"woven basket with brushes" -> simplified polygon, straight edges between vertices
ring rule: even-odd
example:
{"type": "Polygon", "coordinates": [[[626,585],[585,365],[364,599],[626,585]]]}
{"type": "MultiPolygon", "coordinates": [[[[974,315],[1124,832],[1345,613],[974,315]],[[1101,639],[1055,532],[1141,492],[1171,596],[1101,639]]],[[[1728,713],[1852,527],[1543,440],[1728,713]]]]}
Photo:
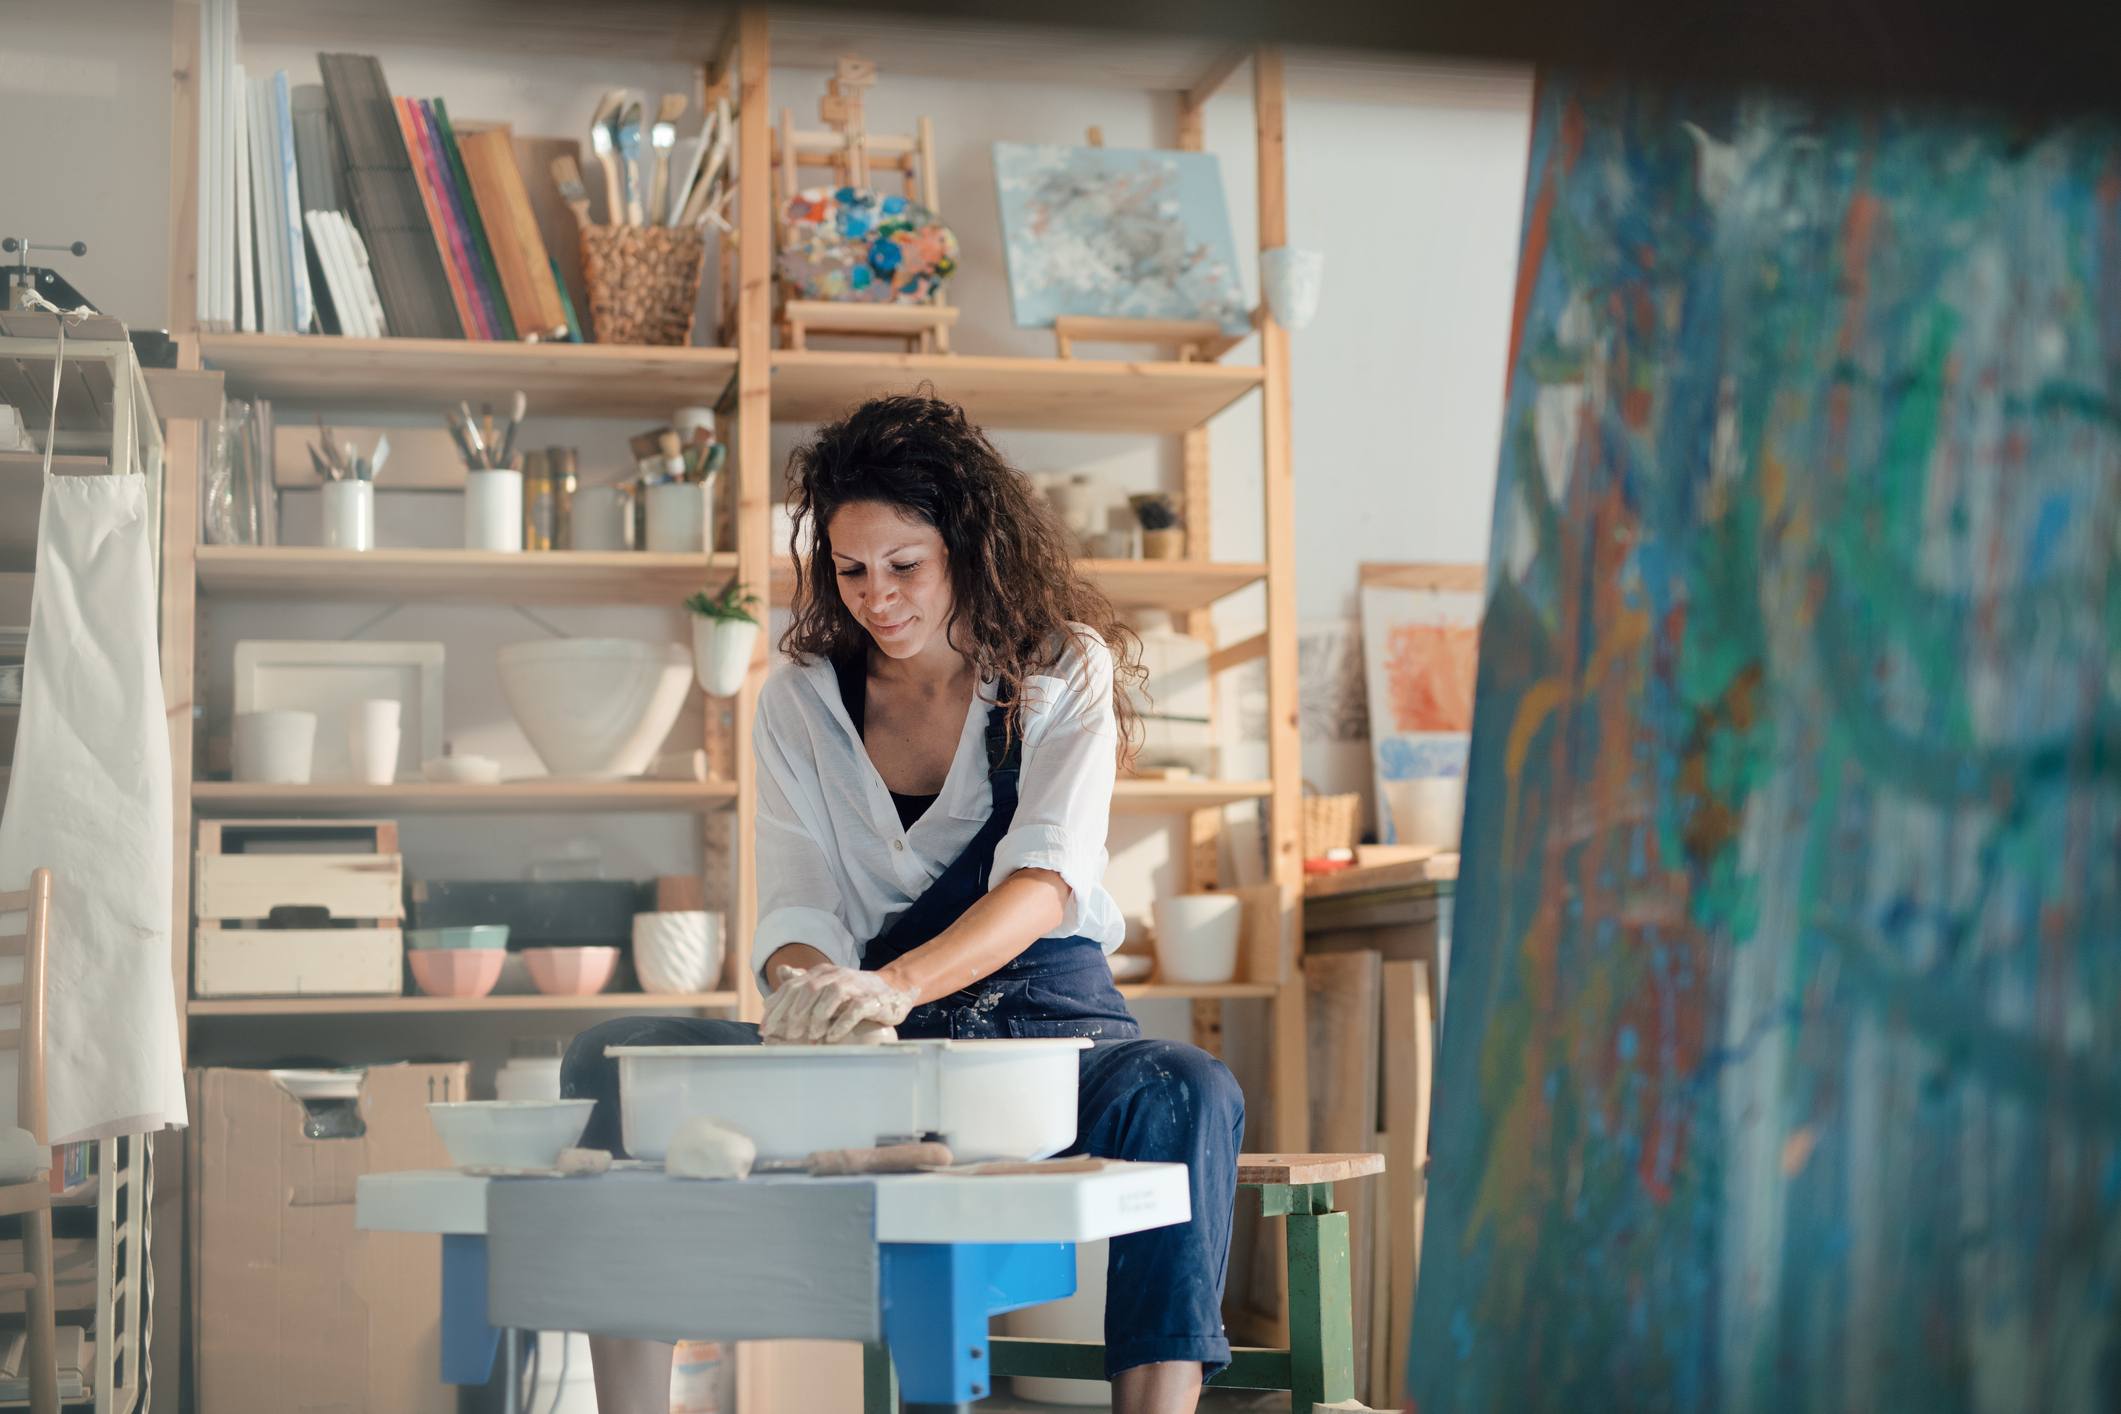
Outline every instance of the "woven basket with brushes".
{"type": "Polygon", "coordinates": [[[689,345],[704,268],[705,244],[703,232],[693,228],[634,226],[590,226],[581,231],[581,255],[593,336],[598,343],[677,346],[689,345]]]}
{"type": "Polygon", "coordinates": [[[1359,841],[1361,796],[1357,793],[1324,795],[1307,781],[1302,803],[1303,855],[1307,860],[1321,858],[1336,850],[1352,850],[1359,841]]]}

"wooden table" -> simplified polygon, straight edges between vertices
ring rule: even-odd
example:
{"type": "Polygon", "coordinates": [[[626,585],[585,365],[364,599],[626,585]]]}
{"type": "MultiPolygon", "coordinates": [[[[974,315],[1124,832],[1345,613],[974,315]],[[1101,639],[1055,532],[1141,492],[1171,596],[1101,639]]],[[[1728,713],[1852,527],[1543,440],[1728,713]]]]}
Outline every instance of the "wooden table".
{"type": "Polygon", "coordinates": [[[624,1169],[597,1177],[492,1179],[441,1170],[365,1176],[357,1184],[356,1225],[364,1230],[436,1233],[442,1237],[442,1378],[457,1385],[486,1383],[504,1330],[560,1330],[657,1339],[845,1339],[889,1347],[910,1411],[963,1411],[990,1391],[988,1320],[995,1315],[1074,1294],[1074,1244],[1185,1222],[1191,1214],[1184,1165],[1110,1162],[1100,1172],[994,1176],[931,1174],[836,1178],[765,1176],[732,1183],[673,1179],[654,1169],[624,1169]]]}

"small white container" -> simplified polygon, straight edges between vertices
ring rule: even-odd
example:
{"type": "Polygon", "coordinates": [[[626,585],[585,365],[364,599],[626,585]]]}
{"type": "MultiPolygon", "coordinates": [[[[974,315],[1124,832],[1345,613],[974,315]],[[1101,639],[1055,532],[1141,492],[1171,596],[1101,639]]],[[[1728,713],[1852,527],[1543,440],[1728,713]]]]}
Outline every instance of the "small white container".
{"type": "Polygon", "coordinates": [[[1430,777],[1386,782],[1384,787],[1394,843],[1446,850],[1457,850],[1465,804],[1465,778],[1461,777],[1430,777]]]}
{"type": "Polygon", "coordinates": [[[1268,305],[1276,320],[1289,330],[1301,330],[1315,317],[1320,297],[1325,257],[1322,251],[1283,246],[1269,249],[1261,253],[1262,284],[1268,305]]]}
{"type": "Polygon", "coordinates": [[[650,486],[646,490],[646,551],[658,553],[703,553],[711,549],[710,522],[713,482],[712,477],[706,482],[668,482],[650,486]]]}
{"type": "Polygon", "coordinates": [[[496,1075],[496,1096],[501,1101],[558,1101],[561,1097],[561,1057],[545,1058],[514,1058],[504,1063],[496,1075]]]}
{"type": "Polygon", "coordinates": [[[575,1145],[586,1127],[594,1100],[431,1102],[426,1108],[453,1162],[460,1167],[552,1168],[562,1151],[575,1145]]]}
{"type": "Polygon", "coordinates": [[[387,785],[396,779],[401,737],[402,703],[395,699],[378,698],[361,701],[353,705],[348,721],[349,749],[355,780],[362,784],[387,785]]]}
{"type": "Polygon", "coordinates": [[[638,1159],[660,1160],[680,1122],[705,1115],[752,1138],[762,1160],[800,1159],[817,1150],[873,1146],[883,1140],[939,1133],[959,1161],[1043,1159],[1068,1147],[1076,1139],[1078,1052],[1091,1043],[1078,1037],[1001,1040],[905,1041],[874,1045],[650,1047],[610,1047],[606,1053],[619,1061],[622,1129],[626,1150],[638,1159]]]}
{"type": "Polygon", "coordinates": [[[523,548],[523,478],[520,471],[499,469],[467,472],[464,503],[464,532],[466,549],[520,553],[523,548]]]}
{"type": "Polygon", "coordinates": [[[594,486],[579,489],[573,497],[570,530],[570,548],[577,551],[621,552],[627,548],[626,533],[629,505],[627,492],[618,486],[594,486]]]}
{"type": "Polygon", "coordinates": [[[732,697],[741,687],[750,667],[761,626],[754,622],[735,620],[718,620],[699,615],[693,615],[693,636],[696,679],[704,691],[713,696],[732,697]]]}
{"type": "Polygon", "coordinates": [[[335,480],[322,483],[322,531],[325,548],[367,551],[375,549],[373,482],[358,480],[335,480]]]}
{"type": "Polygon", "coordinates": [[[722,915],[703,911],[637,913],[632,920],[633,961],[644,992],[663,994],[693,994],[714,990],[722,975],[725,956],[722,915]]]}
{"type": "Polygon", "coordinates": [[[1242,900],[1231,894],[1181,895],[1160,900],[1155,904],[1156,950],[1160,981],[1185,984],[1217,984],[1231,982],[1236,975],[1242,919],[1242,900]]]}
{"type": "Polygon", "coordinates": [[[232,758],[234,779],[239,782],[267,784],[308,784],[311,775],[317,717],[313,712],[277,709],[235,714],[232,726],[232,758]]]}

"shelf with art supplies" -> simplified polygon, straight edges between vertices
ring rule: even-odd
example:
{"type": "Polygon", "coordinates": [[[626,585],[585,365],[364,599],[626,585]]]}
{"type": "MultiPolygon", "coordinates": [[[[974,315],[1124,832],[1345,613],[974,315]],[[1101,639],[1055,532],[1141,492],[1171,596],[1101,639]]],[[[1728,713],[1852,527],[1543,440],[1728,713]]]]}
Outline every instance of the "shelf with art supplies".
{"type": "MultiPolygon", "coordinates": [[[[216,431],[204,478],[206,542],[196,558],[201,589],[210,596],[353,601],[446,601],[499,604],[669,604],[697,585],[702,570],[734,565],[734,554],[713,548],[734,541],[733,510],[723,474],[728,448],[716,438],[714,412],[702,406],[679,406],[665,422],[629,438],[621,466],[583,475],[576,446],[532,447],[521,434],[530,400],[517,389],[497,413],[489,402],[476,415],[467,399],[445,409],[446,428],[333,428],[319,414],[315,430],[273,424],[271,403],[233,404],[216,431]],[[463,507],[463,549],[378,545],[377,490],[457,496],[463,507]],[[315,488],[322,493],[316,548],[280,546],[282,496],[315,488]]],[[[431,539],[434,515],[399,523],[431,539]]]]}
{"type": "Polygon", "coordinates": [[[230,820],[198,824],[191,1008],[197,1014],[262,1015],[322,1011],[553,1011],[648,1006],[707,1007],[732,999],[721,913],[709,909],[704,881],[694,875],[635,880],[565,878],[430,880],[409,877],[395,820],[230,820]]]}
{"type": "MultiPolygon", "coordinates": [[[[548,346],[563,344],[691,345],[708,232],[730,229],[735,112],[725,99],[699,109],[682,93],[649,97],[621,87],[604,93],[581,136],[519,136],[510,125],[453,115],[446,99],[394,94],[375,55],[319,52],[316,83],[291,82],[288,71],[257,72],[233,88],[237,101],[203,105],[198,318],[212,360],[245,354],[236,339],[267,338],[548,346]],[[604,199],[598,221],[591,192],[604,199]],[[585,184],[585,167],[603,179],[585,184]]],[[[207,44],[205,71],[237,71],[233,33],[207,44]]]]}

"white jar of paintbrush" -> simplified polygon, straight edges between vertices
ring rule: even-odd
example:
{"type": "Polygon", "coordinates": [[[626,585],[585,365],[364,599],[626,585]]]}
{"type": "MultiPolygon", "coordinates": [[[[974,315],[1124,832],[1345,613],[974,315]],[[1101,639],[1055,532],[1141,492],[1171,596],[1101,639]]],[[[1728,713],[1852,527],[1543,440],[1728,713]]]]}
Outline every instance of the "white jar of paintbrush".
{"type": "Polygon", "coordinates": [[[358,454],[352,441],[336,442],[329,429],[320,425],[321,441],[309,447],[313,465],[322,482],[322,537],[325,548],[366,551],[375,549],[374,482],[390,455],[389,435],[381,434],[368,456],[358,454]]]}

